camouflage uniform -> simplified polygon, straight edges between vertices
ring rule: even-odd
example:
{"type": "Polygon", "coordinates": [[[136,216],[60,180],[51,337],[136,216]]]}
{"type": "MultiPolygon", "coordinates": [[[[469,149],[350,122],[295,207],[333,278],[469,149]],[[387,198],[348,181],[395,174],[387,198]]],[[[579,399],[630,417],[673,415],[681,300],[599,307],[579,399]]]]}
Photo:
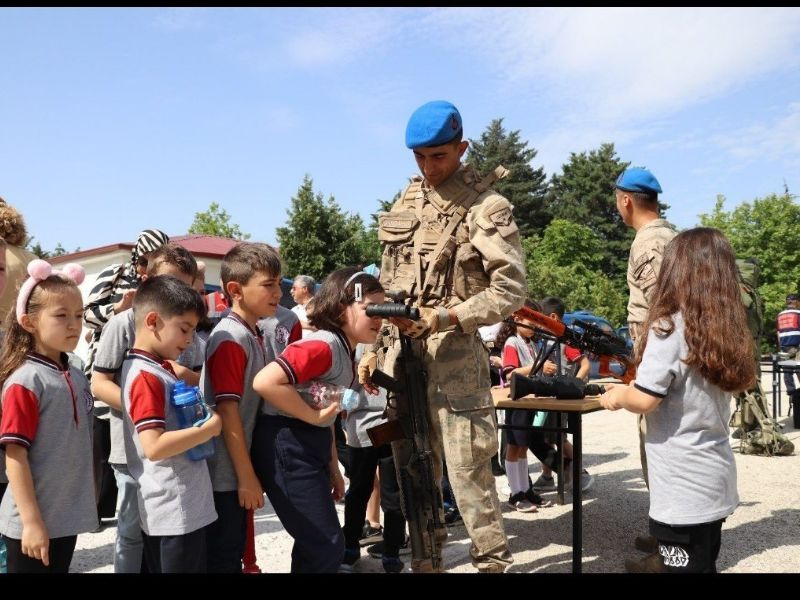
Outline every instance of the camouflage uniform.
{"type": "MultiPolygon", "coordinates": [[[[476,568],[501,570],[513,562],[504,529],[490,461],[496,451],[497,429],[490,391],[488,356],[476,328],[498,322],[523,305],[526,288],[519,235],[508,200],[488,188],[488,180],[480,181],[471,167],[462,167],[434,190],[418,177],[413,180],[389,213],[380,214],[379,238],[384,245],[380,282],[390,291],[405,291],[419,305],[453,308],[460,322],[413,343],[426,368],[431,443],[437,485],[441,485],[443,457],[447,462],[449,477],[472,544],[470,555],[476,568]],[[454,218],[459,223],[449,236],[446,231],[454,218]]],[[[392,376],[400,346],[396,328],[386,343],[383,370],[392,376]]],[[[411,443],[406,440],[392,443],[398,468],[410,455],[411,443]]],[[[413,549],[412,569],[423,570],[427,549],[413,549]]],[[[436,537],[446,539],[446,530],[436,537]]]]}
{"type": "MultiPolygon", "coordinates": [[[[650,308],[650,302],[662,260],[665,246],[677,235],[677,230],[666,220],[658,217],[638,230],[631,246],[627,275],[630,294],[628,305],[628,319],[629,331],[634,343],[638,343],[644,334],[642,330],[650,308]]],[[[638,415],[640,438],[640,457],[645,483],[648,484],[647,460],[644,445],[646,430],[646,421],[643,415],[638,415]]]]}

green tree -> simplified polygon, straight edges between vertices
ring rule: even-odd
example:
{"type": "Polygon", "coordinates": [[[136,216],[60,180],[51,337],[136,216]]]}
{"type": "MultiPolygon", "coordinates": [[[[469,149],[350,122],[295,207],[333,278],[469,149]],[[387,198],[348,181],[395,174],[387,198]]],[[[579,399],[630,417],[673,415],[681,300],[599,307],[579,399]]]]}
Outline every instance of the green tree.
{"type": "Polygon", "coordinates": [[[748,202],[744,202],[729,212],[724,210],[725,197],[719,194],[712,213],[700,215],[701,225],[720,229],[726,235],[739,258],[756,258],[759,262],[761,273],[759,291],[765,303],[765,332],[762,344],[762,351],[774,350],[777,346],[775,321],[778,312],[785,308],[785,298],[788,292],[799,292],[800,272],[800,206],[788,189],[781,195],[774,194],[748,202]]]}
{"type": "Polygon", "coordinates": [[[562,219],[554,219],[545,230],[542,237],[531,236],[522,240],[525,254],[529,297],[539,300],[547,295],[561,297],[569,311],[585,309],[604,317],[614,324],[622,323],[626,316],[627,291],[624,280],[611,280],[600,271],[601,249],[604,242],[591,229],[583,225],[562,219]]]}
{"type": "Polygon", "coordinates": [[[550,221],[551,217],[544,204],[546,189],[546,175],[542,167],[535,169],[530,165],[537,154],[537,150],[528,147],[528,142],[521,141],[519,130],[507,132],[502,126],[503,118],[492,121],[482,135],[479,141],[470,140],[470,146],[465,160],[484,176],[501,164],[509,170],[509,175],[493,184],[493,188],[508,199],[515,206],[514,219],[523,237],[535,234],[540,235],[550,221]]]}
{"type": "Polygon", "coordinates": [[[624,224],[616,208],[616,202],[613,186],[618,176],[630,164],[621,161],[616,155],[613,144],[602,144],[599,149],[577,154],[571,152],[569,161],[562,166],[562,174],[552,176],[546,202],[553,216],[586,225],[603,240],[600,256],[601,270],[613,279],[626,272],[630,245],[633,239],[633,231],[624,224]]]}
{"type": "Polygon", "coordinates": [[[306,175],[296,195],[291,201],[291,208],[287,210],[288,218],[286,226],[277,228],[276,233],[287,276],[306,274],[320,280],[332,271],[341,267],[375,262],[379,257],[374,254],[374,248],[361,217],[343,211],[331,195],[326,202],[321,192],[315,194],[311,177],[306,175]]]}
{"type": "Polygon", "coordinates": [[[230,215],[215,202],[211,202],[208,211],[200,212],[195,213],[195,218],[188,231],[191,234],[200,234],[216,236],[240,240],[246,240],[250,238],[250,234],[242,233],[238,225],[230,223],[230,215]]]}
{"type": "MultiPolygon", "coordinates": [[[[52,251],[45,250],[39,242],[34,243],[35,237],[29,237],[25,247],[36,256],[44,260],[64,255],[69,253],[59,241],[52,251]]],[[[81,250],[79,246],[71,252],[77,252],[81,250]]]]}

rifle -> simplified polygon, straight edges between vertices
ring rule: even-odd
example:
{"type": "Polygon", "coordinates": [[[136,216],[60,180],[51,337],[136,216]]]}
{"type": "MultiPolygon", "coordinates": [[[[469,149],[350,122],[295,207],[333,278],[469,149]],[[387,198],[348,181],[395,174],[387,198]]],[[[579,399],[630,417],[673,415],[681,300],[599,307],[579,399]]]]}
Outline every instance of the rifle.
{"type": "MultiPolygon", "coordinates": [[[[367,432],[374,446],[402,439],[410,439],[412,451],[407,463],[399,465],[399,481],[405,506],[405,512],[409,525],[409,533],[414,554],[425,547],[423,532],[427,531],[431,563],[434,571],[438,571],[442,562],[441,545],[435,533],[443,528],[440,512],[442,505],[441,491],[435,480],[428,424],[428,402],[426,394],[426,379],[422,360],[415,355],[411,339],[400,333],[401,353],[396,363],[401,369],[399,381],[377,369],[371,374],[372,382],[390,391],[389,406],[393,400],[399,418],[371,428],[367,432]]],[[[367,307],[366,314],[371,317],[419,319],[418,308],[402,304],[386,303],[367,307]]]]}
{"type": "MultiPolygon", "coordinates": [[[[593,354],[599,357],[599,375],[604,376],[612,376],[628,384],[635,376],[635,368],[631,361],[629,352],[625,341],[616,335],[608,334],[592,324],[578,320],[574,320],[574,325],[580,327],[583,331],[579,332],[572,328],[568,327],[562,322],[527,307],[523,306],[512,315],[518,319],[524,318],[533,322],[538,329],[550,334],[554,340],[593,354]],[[615,360],[626,368],[622,375],[613,372],[610,368],[610,360],[615,360]]],[[[529,327],[515,320],[513,322],[518,326],[529,327]]],[[[542,355],[541,359],[542,365],[547,357],[542,355]]]]}

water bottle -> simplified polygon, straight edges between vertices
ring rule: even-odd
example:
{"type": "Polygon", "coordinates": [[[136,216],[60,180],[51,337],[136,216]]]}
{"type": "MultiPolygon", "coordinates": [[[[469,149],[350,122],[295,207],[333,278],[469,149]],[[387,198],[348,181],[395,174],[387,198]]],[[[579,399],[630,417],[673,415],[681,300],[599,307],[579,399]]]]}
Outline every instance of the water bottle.
{"type": "MultiPolygon", "coordinates": [[[[199,426],[209,418],[211,414],[203,398],[198,386],[188,386],[183,380],[178,380],[174,385],[172,390],[171,401],[177,412],[181,429],[195,426],[199,426]]],[[[214,454],[214,442],[212,438],[188,450],[187,454],[190,459],[196,461],[207,459],[214,454]]]]}
{"type": "Polygon", "coordinates": [[[296,388],[305,401],[313,408],[320,410],[328,406],[332,403],[338,401],[340,405],[340,410],[349,411],[356,407],[359,400],[359,396],[358,392],[340,385],[322,382],[314,380],[303,384],[297,385],[296,388]]]}
{"type": "Polygon", "coordinates": [[[0,538],[0,573],[7,573],[7,550],[4,541],[0,538]]]}

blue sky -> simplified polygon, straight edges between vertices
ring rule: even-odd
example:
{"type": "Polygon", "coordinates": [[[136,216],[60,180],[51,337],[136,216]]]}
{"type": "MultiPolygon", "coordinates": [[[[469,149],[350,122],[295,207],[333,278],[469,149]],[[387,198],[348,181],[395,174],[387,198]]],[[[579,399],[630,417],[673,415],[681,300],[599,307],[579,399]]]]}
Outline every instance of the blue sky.
{"type": "Polygon", "coordinates": [[[173,235],[185,233],[197,212],[218,201],[251,238],[272,243],[305,173],[314,178],[314,188],[367,219],[380,198],[390,199],[416,171],[415,162],[403,142],[407,117],[422,103],[435,99],[452,100],[462,112],[466,137],[477,139],[492,119],[499,118],[539,152],[532,165],[556,173],[569,156],[613,141],[620,159],[651,168],[662,184],[669,219],[681,227],[696,225],[700,213],[712,210],[717,193],[727,196],[727,208],[788,188],[800,192],[800,8],[649,9],[388,9],[186,9],[0,9],[0,195],[24,213],[30,233],[48,250],[60,242],[69,250],[133,240],[142,228],[158,227],[173,235]]]}

